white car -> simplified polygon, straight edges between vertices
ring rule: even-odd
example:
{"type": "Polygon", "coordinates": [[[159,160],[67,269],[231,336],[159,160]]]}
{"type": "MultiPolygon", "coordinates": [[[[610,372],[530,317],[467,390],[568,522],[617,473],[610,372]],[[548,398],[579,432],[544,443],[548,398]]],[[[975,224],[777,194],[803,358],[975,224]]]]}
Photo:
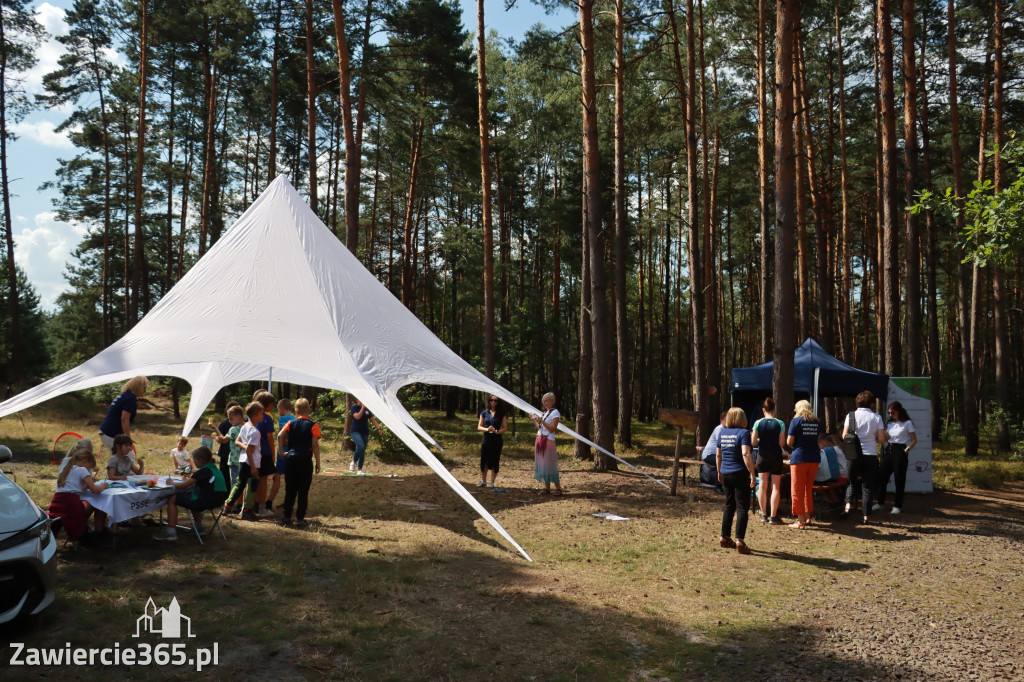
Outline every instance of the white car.
{"type": "MultiPolygon", "coordinates": [[[[38,614],[54,601],[56,580],[56,539],[51,531],[49,518],[17,484],[0,471],[0,623],[6,623],[23,614],[38,614]]],[[[0,446],[0,465],[10,460],[13,453],[5,446],[0,446]]]]}

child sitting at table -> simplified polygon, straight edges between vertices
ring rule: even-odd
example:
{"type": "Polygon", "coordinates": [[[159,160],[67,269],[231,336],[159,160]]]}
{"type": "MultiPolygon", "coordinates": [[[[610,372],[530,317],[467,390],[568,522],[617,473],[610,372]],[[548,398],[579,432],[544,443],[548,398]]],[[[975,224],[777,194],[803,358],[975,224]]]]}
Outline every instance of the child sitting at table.
{"type": "Polygon", "coordinates": [[[170,452],[175,475],[180,475],[187,476],[196,468],[188,450],[185,449],[189,439],[183,436],[178,439],[176,448],[172,449],[170,452]]]}
{"type": "Polygon", "coordinates": [[[848,463],[835,437],[829,434],[821,434],[818,438],[818,445],[822,453],[818,476],[816,478],[816,483],[833,483],[823,493],[823,499],[828,502],[840,502],[848,480],[848,463]]]}
{"type": "Polygon", "coordinates": [[[109,480],[97,484],[91,475],[96,466],[96,459],[90,449],[81,448],[73,452],[70,460],[63,466],[57,480],[56,490],[47,510],[48,516],[60,518],[70,541],[75,544],[87,533],[87,518],[95,511],[96,516],[95,525],[104,535],[109,534],[106,524],[106,514],[93,508],[89,503],[81,499],[81,493],[88,491],[98,494],[109,487],[109,480]]]}
{"type": "Polygon", "coordinates": [[[112,447],[112,455],[106,466],[108,480],[126,480],[129,474],[143,474],[143,463],[141,459],[137,459],[133,449],[133,440],[127,434],[118,434],[114,439],[112,447]]]}
{"type": "Polygon", "coordinates": [[[176,488],[182,489],[192,486],[192,490],[180,492],[168,499],[168,527],[153,536],[155,540],[168,541],[175,541],[177,537],[178,506],[198,512],[216,509],[224,503],[228,493],[227,486],[222,474],[213,461],[213,454],[208,447],[198,447],[192,455],[199,468],[190,476],[180,481],[170,483],[176,488]]]}

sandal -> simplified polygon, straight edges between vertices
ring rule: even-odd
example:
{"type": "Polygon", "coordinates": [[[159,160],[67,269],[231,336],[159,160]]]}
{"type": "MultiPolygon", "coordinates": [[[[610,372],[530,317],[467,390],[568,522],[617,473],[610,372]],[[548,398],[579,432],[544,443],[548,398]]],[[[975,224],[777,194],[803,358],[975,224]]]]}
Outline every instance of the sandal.
{"type": "Polygon", "coordinates": [[[561,496],[563,495],[563,491],[561,490],[556,490],[552,492],[552,495],[557,496],[561,496]]]}
{"type": "Polygon", "coordinates": [[[797,521],[789,525],[790,528],[803,529],[805,528],[805,524],[801,521],[797,521]]]}
{"type": "Polygon", "coordinates": [[[537,492],[537,496],[541,496],[545,495],[550,494],[550,491],[546,489],[537,492]]]}

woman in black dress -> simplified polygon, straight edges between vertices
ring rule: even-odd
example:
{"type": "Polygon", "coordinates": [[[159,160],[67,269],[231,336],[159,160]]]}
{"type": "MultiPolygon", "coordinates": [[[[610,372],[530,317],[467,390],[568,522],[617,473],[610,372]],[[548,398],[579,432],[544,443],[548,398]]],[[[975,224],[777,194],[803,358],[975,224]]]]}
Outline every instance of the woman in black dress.
{"type": "Polygon", "coordinates": [[[487,470],[491,471],[490,487],[494,487],[500,461],[500,457],[503,446],[503,439],[502,434],[507,431],[507,412],[506,405],[497,396],[491,395],[489,398],[487,408],[480,413],[477,430],[483,433],[483,439],[481,443],[481,457],[480,461],[481,479],[476,486],[481,487],[487,485],[487,470]]]}

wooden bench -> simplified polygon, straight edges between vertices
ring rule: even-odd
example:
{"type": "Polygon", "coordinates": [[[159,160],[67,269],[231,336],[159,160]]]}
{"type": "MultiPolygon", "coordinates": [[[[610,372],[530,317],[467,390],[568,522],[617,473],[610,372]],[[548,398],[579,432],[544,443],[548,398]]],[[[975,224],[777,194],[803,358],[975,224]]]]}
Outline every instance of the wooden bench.
{"type": "MultiPolygon", "coordinates": [[[[836,481],[831,481],[823,483],[817,483],[812,486],[812,495],[817,496],[818,500],[824,502],[824,493],[830,490],[836,490],[845,488],[848,483],[847,479],[842,482],[836,481]]],[[[819,521],[823,520],[824,504],[815,504],[815,518],[819,521]]]]}
{"type": "Polygon", "coordinates": [[[678,472],[681,463],[683,467],[683,484],[686,485],[686,470],[688,464],[702,464],[701,460],[681,459],[682,451],[683,429],[688,429],[694,432],[695,436],[699,421],[699,412],[674,409],[660,408],[658,417],[660,421],[676,427],[677,431],[671,480],[670,494],[675,496],[677,488],[678,472]]]}
{"type": "Polygon", "coordinates": [[[682,483],[685,488],[687,477],[687,468],[690,466],[697,466],[698,481],[699,479],[700,470],[704,462],[699,459],[679,459],[678,464],[682,469],[682,483]]]}

